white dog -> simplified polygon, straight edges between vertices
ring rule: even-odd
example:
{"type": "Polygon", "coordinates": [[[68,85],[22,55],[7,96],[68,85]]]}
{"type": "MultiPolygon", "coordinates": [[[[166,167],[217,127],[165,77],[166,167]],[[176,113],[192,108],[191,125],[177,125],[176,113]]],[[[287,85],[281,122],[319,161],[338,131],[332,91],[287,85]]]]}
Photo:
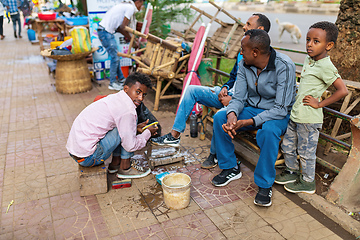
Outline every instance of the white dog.
{"type": "Polygon", "coordinates": [[[278,42],[281,43],[281,39],[282,35],[285,30],[291,34],[291,37],[294,43],[299,43],[299,41],[301,37],[301,32],[299,28],[299,27],[294,24],[287,22],[280,22],[277,17],[276,20],[276,22],[279,26],[279,35],[278,42]]]}

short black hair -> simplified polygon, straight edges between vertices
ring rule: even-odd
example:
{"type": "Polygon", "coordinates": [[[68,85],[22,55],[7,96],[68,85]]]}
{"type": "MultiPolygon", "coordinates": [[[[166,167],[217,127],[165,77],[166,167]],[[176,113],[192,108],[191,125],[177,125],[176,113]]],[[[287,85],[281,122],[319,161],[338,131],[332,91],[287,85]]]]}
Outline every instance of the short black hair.
{"type": "Polygon", "coordinates": [[[151,88],[152,86],[151,80],[149,76],[138,72],[133,72],[135,73],[131,73],[126,79],[124,85],[126,85],[130,87],[136,83],[137,82],[141,83],[139,84],[144,84],[147,88],[151,88]]]}
{"type": "Polygon", "coordinates": [[[315,23],[309,27],[309,31],[312,28],[316,28],[320,29],[325,30],[326,34],[326,38],[327,42],[332,42],[336,43],[338,35],[338,30],[337,26],[333,23],[326,21],[322,21],[315,23]]]}
{"type": "Polygon", "coordinates": [[[263,30],[259,29],[253,29],[246,31],[245,36],[249,36],[250,37],[249,39],[251,42],[253,48],[257,48],[262,54],[266,54],[270,52],[270,42],[271,44],[270,38],[267,32],[263,30]]]}
{"type": "Polygon", "coordinates": [[[260,13],[254,13],[253,16],[258,16],[258,20],[257,21],[258,25],[264,27],[264,31],[266,31],[268,33],[270,29],[271,25],[270,20],[264,15],[260,13]]]}

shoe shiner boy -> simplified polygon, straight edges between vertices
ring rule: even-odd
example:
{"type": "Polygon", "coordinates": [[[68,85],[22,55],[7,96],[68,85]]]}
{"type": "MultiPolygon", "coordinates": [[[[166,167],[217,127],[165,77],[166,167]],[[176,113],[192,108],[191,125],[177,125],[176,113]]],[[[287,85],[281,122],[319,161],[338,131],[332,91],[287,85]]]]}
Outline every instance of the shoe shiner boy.
{"type": "Polygon", "coordinates": [[[109,165],[108,170],[109,173],[117,173],[118,178],[138,178],[146,176],[150,173],[150,169],[138,166],[129,160],[134,154],[133,152],[144,147],[151,136],[156,134],[157,126],[153,125],[142,131],[142,129],[149,121],[137,124],[137,118],[136,107],[140,105],[146,95],[149,88],[151,88],[151,81],[148,76],[140,73],[133,73],[128,76],[124,84],[124,89],[117,93],[108,95],[108,96],[90,104],[78,115],[74,122],[70,131],[66,147],[69,152],[71,157],[82,166],[87,167],[95,166],[101,164],[113,154],[112,161],[109,165]]]}
{"type": "Polygon", "coordinates": [[[281,174],[276,175],[275,182],[279,184],[285,184],[284,188],[288,191],[294,193],[302,192],[312,194],[316,192],[315,178],[316,150],[320,131],[322,127],[323,119],[323,112],[322,108],[341,99],[347,95],[348,91],[337,70],[327,54],[335,44],[338,34],[338,30],[335,24],[323,21],[314,24],[308,29],[306,40],[306,48],[308,55],[305,60],[301,75],[300,83],[295,102],[292,109],[289,123],[281,146],[284,154],[286,167],[281,174]],[[330,85],[334,86],[336,90],[334,94],[326,99],[319,101],[322,94],[330,85]],[[300,161],[297,160],[297,155],[300,155],[300,161]]]}
{"type": "MultiPolygon", "coordinates": [[[[151,142],[158,145],[180,146],[180,135],[185,129],[187,120],[195,104],[196,103],[203,104],[209,107],[222,108],[228,105],[233,95],[236,78],[238,70],[238,65],[243,57],[239,52],[234,66],[230,74],[229,80],[220,88],[219,86],[213,87],[190,85],[189,86],[184,96],[183,100],[179,106],[171,132],[163,136],[150,139],[151,142]]],[[[271,24],[268,18],[264,15],[259,13],[254,13],[247,21],[243,28],[244,32],[251,29],[261,29],[267,32],[269,32],[271,24]]],[[[210,153],[208,157],[201,165],[202,168],[208,169],[216,167],[217,161],[215,148],[215,144],[212,140],[211,144],[210,153]]]]}

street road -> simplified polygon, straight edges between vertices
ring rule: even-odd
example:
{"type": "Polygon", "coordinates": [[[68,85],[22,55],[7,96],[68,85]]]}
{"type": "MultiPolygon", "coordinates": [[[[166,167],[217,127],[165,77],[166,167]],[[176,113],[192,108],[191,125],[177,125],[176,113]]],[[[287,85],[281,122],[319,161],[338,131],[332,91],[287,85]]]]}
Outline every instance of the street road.
{"type": "MultiPolygon", "coordinates": [[[[271,28],[269,33],[271,40],[271,45],[273,46],[304,51],[306,51],[305,44],[306,34],[309,27],[314,23],[320,21],[326,21],[335,22],[337,18],[337,15],[317,15],[311,14],[289,13],[261,12],[266,15],[271,22],[271,28]],[[277,18],[282,22],[290,22],[296,24],[300,29],[302,34],[302,38],[300,39],[299,44],[293,44],[289,33],[285,32],[282,37],[282,43],[278,43],[278,26],[275,20],[277,18]]],[[[243,23],[255,12],[251,11],[236,11],[225,9],[236,18],[240,18],[243,23]]],[[[212,15],[213,16],[216,12],[216,8],[209,4],[192,4],[202,10],[212,15]]],[[[303,62],[305,55],[299,54],[285,53],[292,58],[294,62],[304,63],[303,62]]],[[[221,21],[232,23],[233,21],[223,13],[219,13],[218,17],[221,21]]],[[[180,31],[185,29],[189,27],[182,24],[172,24],[172,28],[180,31]]],[[[216,29],[220,27],[219,23],[214,22],[211,27],[209,34],[211,37],[216,30],[216,29]]],[[[202,20],[205,24],[210,21],[207,17],[203,16],[202,20]]],[[[199,23],[194,26],[194,29],[197,30],[202,22],[198,21],[199,23]]],[[[197,16],[199,13],[194,10],[194,16],[197,16]]],[[[191,20],[189,26],[192,22],[191,20]]]]}

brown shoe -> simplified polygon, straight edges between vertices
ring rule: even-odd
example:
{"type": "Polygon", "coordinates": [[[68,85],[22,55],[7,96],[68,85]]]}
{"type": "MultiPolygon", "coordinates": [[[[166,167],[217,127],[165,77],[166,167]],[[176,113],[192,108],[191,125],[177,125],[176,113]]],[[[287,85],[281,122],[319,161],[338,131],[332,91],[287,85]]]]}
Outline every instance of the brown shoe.
{"type": "Polygon", "coordinates": [[[22,38],[21,34],[20,36],[19,34],[19,38],[22,38]]]}
{"type": "Polygon", "coordinates": [[[6,37],[4,35],[1,35],[0,39],[2,40],[6,37]]]}
{"type": "Polygon", "coordinates": [[[133,163],[131,167],[129,169],[125,170],[119,169],[117,175],[118,178],[125,178],[123,179],[132,178],[141,178],[147,176],[151,171],[150,169],[146,167],[142,167],[137,165],[133,163]]]}

